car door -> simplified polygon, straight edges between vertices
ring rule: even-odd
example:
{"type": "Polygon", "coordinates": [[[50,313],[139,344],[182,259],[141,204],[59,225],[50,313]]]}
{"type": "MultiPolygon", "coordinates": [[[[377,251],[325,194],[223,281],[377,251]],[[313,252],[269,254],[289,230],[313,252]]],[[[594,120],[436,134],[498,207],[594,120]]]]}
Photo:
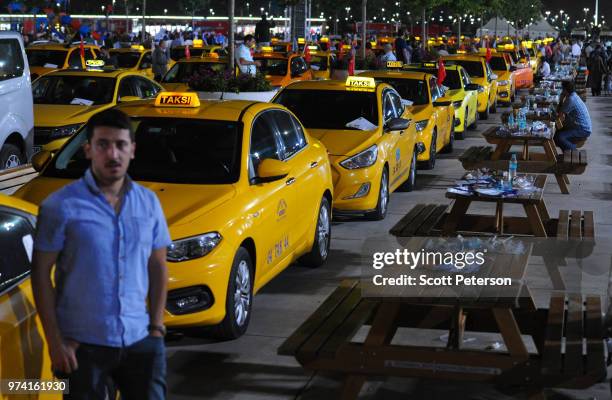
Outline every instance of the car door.
{"type": "Polygon", "coordinates": [[[442,101],[442,95],[441,93],[435,77],[431,77],[429,81],[429,87],[431,95],[431,101],[433,108],[434,118],[437,128],[437,138],[443,138],[443,140],[437,140],[436,142],[437,150],[441,150],[444,145],[450,141],[450,128],[452,127],[450,106],[433,106],[436,101],[442,101]]]}
{"type": "Polygon", "coordinates": [[[465,90],[465,87],[471,83],[472,83],[469,76],[464,68],[460,68],[461,74],[462,83],[466,94],[468,107],[468,123],[470,124],[477,120],[478,94],[477,90],[470,90],[472,91],[465,90]]]}
{"type": "Polygon", "coordinates": [[[31,379],[50,378],[50,368],[41,326],[34,305],[29,275],[30,271],[33,245],[34,221],[32,217],[18,211],[4,207],[0,207],[0,246],[1,250],[0,255],[0,378],[27,378],[31,379]]]}
{"type": "Polygon", "coordinates": [[[300,211],[296,203],[296,180],[293,168],[287,176],[270,182],[263,182],[257,179],[257,169],[263,160],[268,159],[280,160],[293,166],[290,161],[285,161],[274,112],[267,110],[260,113],[254,118],[250,134],[249,167],[250,188],[248,194],[249,208],[248,213],[253,222],[253,235],[255,242],[259,267],[255,279],[256,286],[263,285],[291,262],[292,250],[296,244],[295,232],[293,226],[300,211]]]}
{"type": "MultiPolygon", "coordinates": [[[[387,159],[389,166],[389,185],[392,189],[396,187],[401,177],[402,170],[404,166],[402,160],[403,150],[401,146],[401,139],[400,131],[385,131],[383,127],[383,136],[381,142],[387,155],[387,159]]],[[[389,89],[385,89],[382,94],[382,104],[383,126],[384,128],[390,120],[399,116],[395,108],[390,93],[393,91],[389,89]]]]}
{"type": "MultiPolygon", "coordinates": [[[[395,166],[398,170],[398,179],[397,183],[401,183],[407,178],[410,171],[410,167],[415,146],[416,136],[417,135],[411,134],[410,126],[407,130],[399,131],[399,139],[397,144],[395,157],[397,158],[399,153],[399,164],[395,166]]],[[[402,104],[400,95],[394,91],[389,91],[388,95],[395,110],[398,118],[406,118],[405,112],[405,106],[402,104]]]]}

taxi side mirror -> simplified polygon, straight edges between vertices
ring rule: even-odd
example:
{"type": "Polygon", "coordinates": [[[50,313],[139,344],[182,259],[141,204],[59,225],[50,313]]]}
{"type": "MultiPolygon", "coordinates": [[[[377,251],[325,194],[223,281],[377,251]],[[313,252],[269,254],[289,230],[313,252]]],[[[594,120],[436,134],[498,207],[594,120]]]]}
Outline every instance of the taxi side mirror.
{"type": "Polygon", "coordinates": [[[289,174],[290,170],[290,166],[286,163],[282,161],[268,158],[261,161],[257,169],[257,178],[256,176],[257,183],[262,183],[275,181],[281,179],[285,177],[289,174]]]}
{"type": "Polygon", "coordinates": [[[141,98],[137,96],[124,96],[119,98],[119,102],[128,102],[132,101],[141,100],[141,98]]]}
{"type": "Polygon", "coordinates": [[[392,118],[385,124],[384,131],[387,132],[394,131],[398,131],[407,129],[410,125],[411,121],[410,119],[400,118],[392,118]]]}
{"type": "Polygon", "coordinates": [[[52,156],[51,152],[44,150],[42,150],[32,156],[31,163],[35,171],[40,172],[45,167],[47,163],[51,160],[52,156]]]}

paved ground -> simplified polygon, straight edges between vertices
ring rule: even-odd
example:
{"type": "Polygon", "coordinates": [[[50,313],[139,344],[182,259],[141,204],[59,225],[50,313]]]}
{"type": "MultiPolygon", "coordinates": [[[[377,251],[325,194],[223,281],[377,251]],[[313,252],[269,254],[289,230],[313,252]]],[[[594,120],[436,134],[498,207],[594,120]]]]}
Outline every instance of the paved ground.
{"type": "MultiPolygon", "coordinates": [[[[445,187],[464,172],[456,157],[470,146],[485,144],[480,132],[499,121],[499,113],[486,121],[480,121],[478,130],[468,132],[466,140],[457,142],[453,154],[441,156],[435,171],[420,172],[418,190],[411,193],[394,193],[391,198],[389,214],[383,222],[354,221],[334,223],[332,249],[327,265],[316,270],[292,266],[267,286],[255,299],[251,325],[246,335],[237,341],[222,343],[213,343],[204,338],[187,337],[168,343],[168,385],[171,399],[205,398],[210,399],[333,399],[337,397],[341,381],[338,377],[309,373],[303,370],[293,358],[276,356],[276,350],[286,337],[306,319],[343,278],[359,275],[358,261],[362,244],[367,237],[387,235],[388,230],[417,202],[449,203],[444,197],[445,187]]],[[[588,103],[594,126],[594,134],[584,147],[589,153],[589,164],[586,175],[572,178],[572,196],[561,195],[554,179],[549,181],[545,191],[545,199],[551,215],[556,216],[560,208],[595,210],[596,232],[599,238],[612,238],[612,136],[612,98],[589,99],[588,103]]],[[[502,399],[513,398],[488,385],[465,383],[437,382],[408,379],[388,379],[369,382],[361,393],[363,399],[502,399]]],[[[608,384],[600,384],[586,391],[565,392],[565,398],[584,399],[588,398],[607,399],[611,397],[608,384]]],[[[405,338],[431,345],[439,341],[440,331],[416,332],[403,332],[405,338]]],[[[602,260],[602,272],[593,285],[606,292],[610,271],[610,251],[605,251],[602,260]]],[[[537,288],[539,279],[541,291],[535,294],[540,303],[547,290],[547,283],[535,275],[530,278],[537,288]]],[[[477,339],[471,345],[482,349],[497,338],[471,334],[477,339]]],[[[510,210],[520,215],[522,209],[510,210]]]]}

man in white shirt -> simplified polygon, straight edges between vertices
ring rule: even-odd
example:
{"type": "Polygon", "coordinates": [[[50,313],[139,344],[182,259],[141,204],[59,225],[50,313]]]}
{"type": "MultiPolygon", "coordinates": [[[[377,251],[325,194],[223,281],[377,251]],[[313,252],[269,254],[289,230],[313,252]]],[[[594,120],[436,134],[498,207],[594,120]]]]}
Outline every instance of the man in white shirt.
{"type": "Polygon", "coordinates": [[[571,52],[572,56],[576,58],[580,57],[581,53],[581,49],[577,42],[575,40],[572,45],[571,52]]]}
{"type": "Polygon", "coordinates": [[[392,50],[393,50],[391,45],[389,44],[385,44],[384,49],[385,53],[382,55],[381,59],[381,63],[384,67],[388,61],[397,61],[397,59],[395,55],[392,50]]]}
{"type": "Polygon", "coordinates": [[[545,58],[542,58],[541,61],[540,72],[542,76],[543,77],[547,77],[550,75],[551,71],[549,63],[547,62],[545,58]]]}
{"type": "Polygon", "coordinates": [[[260,62],[253,59],[250,49],[255,46],[255,40],[253,36],[249,34],[245,36],[242,44],[237,48],[236,53],[236,62],[238,65],[241,74],[245,74],[256,75],[256,67],[261,66],[260,62]]]}

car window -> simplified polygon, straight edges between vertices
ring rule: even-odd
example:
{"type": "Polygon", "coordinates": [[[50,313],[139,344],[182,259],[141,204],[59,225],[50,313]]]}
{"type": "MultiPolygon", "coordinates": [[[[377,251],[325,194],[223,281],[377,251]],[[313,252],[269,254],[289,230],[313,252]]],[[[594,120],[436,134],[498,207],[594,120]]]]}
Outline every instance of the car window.
{"type": "Polygon", "coordinates": [[[140,69],[143,69],[150,68],[152,64],[152,56],[151,52],[146,52],[143,56],[141,61],[140,64],[140,69]]]}
{"type": "Polygon", "coordinates": [[[126,96],[138,96],[138,93],[134,84],[134,78],[132,77],[126,77],[121,80],[119,87],[118,95],[118,99],[120,99],[126,96]]]}
{"type": "Polygon", "coordinates": [[[485,63],[486,68],[487,76],[488,81],[490,82],[492,81],[492,77],[493,73],[489,64],[490,63],[485,63]]]}
{"type": "Polygon", "coordinates": [[[6,80],[22,76],[24,71],[24,61],[19,42],[17,39],[0,39],[0,81],[6,80]]]}
{"type": "Polygon", "coordinates": [[[114,93],[116,80],[113,78],[82,75],[46,75],[39,78],[32,84],[32,88],[34,104],[95,105],[106,104],[112,102],[114,93]]]}
{"type": "Polygon", "coordinates": [[[13,286],[29,274],[31,266],[31,258],[33,246],[33,228],[27,218],[23,216],[7,210],[0,209],[0,247],[2,250],[0,253],[0,293],[13,286]]]}
{"type": "Polygon", "coordinates": [[[464,69],[461,69],[461,75],[464,87],[470,84],[471,82],[469,76],[464,69]]]}
{"type": "Polygon", "coordinates": [[[272,115],[277,127],[283,151],[284,159],[290,158],[306,146],[306,140],[300,124],[288,113],[284,111],[275,111],[277,110],[268,112],[272,115]]]}
{"type": "Polygon", "coordinates": [[[383,94],[383,113],[384,121],[386,122],[390,119],[392,118],[396,118],[397,116],[393,103],[389,95],[389,91],[385,91],[383,94]]]}
{"type": "Polygon", "coordinates": [[[143,78],[133,78],[139,92],[139,97],[144,98],[152,98],[156,96],[160,90],[158,87],[148,80],[143,78]]]}
{"type": "Polygon", "coordinates": [[[390,91],[389,96],[394,107],[395,108],[397,117],[401,117],[404,111],[404,107],[401,102],[401,98],[397,93],[390,91]]]}
{"type": "Polygon", "coordinates": [[[454,63],[463,67],[468,73],[470,77],[474,77],[481,78],[485,76],[485,70],[483,67],[483,63],[480,61],[463,60],[459,59],[453,59],[454,63]]]}
{"type": "Polygon", "coordinates": [[[69,68],[74,69],[80,69],[83,67],[80,55],[80,50],[76,49],[74,49],[70,54],[68,62],[69,66],[69,68]]]}
{"type": "Polygon", "coordinates": [[[91,50],[95,59],[99,59],[101,57],[100,54],[100,50],[99,50],[95,48],[91,48],[91,50]]]}
{"type": "Polygon", "coordinates": [[[429,84],[431,92],[431,98],[432,102],[434,102],[440,98],[442,96],[440,92],[439,87],[437,83],[437,79],[432,77],[433,78],[430,78],[429,84]]]}
{"type": "Polygon", "coordinates": [[[256,176],[257,169],[262,160],[268,158],[282,161],[282,157],[278,142],[276,126],[272,112],[265,112],[258,115],[252,127],[250,149],[250,160],[251,166],[250,177],[256,176]]]}

